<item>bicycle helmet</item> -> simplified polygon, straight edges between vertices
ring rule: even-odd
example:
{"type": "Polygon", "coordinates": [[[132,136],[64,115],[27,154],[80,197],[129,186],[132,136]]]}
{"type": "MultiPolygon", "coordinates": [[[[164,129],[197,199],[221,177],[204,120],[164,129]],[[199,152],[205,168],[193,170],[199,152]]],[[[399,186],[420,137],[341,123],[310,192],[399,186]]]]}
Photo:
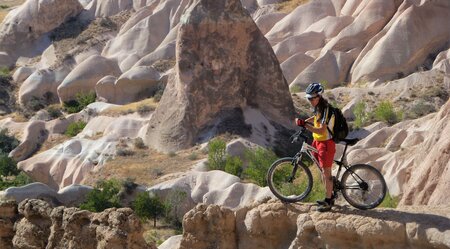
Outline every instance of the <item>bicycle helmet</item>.
{"type": "Polygon", "coordinates": [[[306,91],[306,98],[310,98],[314,97],[318,95],[321,95],[324,91],[324,90],[323,86],[319,83],[312,83],[307,87],[305,93],[306,91]]]}

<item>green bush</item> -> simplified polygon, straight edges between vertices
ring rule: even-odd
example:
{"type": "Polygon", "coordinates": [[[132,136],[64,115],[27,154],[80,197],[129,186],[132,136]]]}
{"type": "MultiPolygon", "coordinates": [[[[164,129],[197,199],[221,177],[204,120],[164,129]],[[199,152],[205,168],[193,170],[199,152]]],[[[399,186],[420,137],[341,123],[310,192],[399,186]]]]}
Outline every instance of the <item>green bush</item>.
{"type": "Polygon", "coordinates": [[[144,104],[140,104],[137,108],[137,110],[138,114],[143,115],[150,112],[154,110],[151,106],[144,104]]]}
{"type": "Polygon", "coordinates": [[[10,187],[15,187],[22,186],[28,184],[32,182],[32,179],[28,177],[25,173],[17,169],[17,165],[15,161],[13,159],[9,158],[7,154],[4,153],[0,153],[0,190],[2,190],[6,189],[10,187]]]}
{"type": "Polygon", "coordinates": [[[354,126],[356,128],[360,128],[364,126],[368,123],[370,119],[370,115],[368,114],[366,110],[366,106],[365,102],[361,101],[357,103],[354,108],[353,113],[355,117],[354,126]]]}
{"type": "Polygon", "coordinates": [[[0,153],[9,153],[19,145],[19,141],[13,136],[8,135],[8,131],[7,129],[4,129],[0,130],[0,153]]]}
{"type": "Polygon", "coordinates": [[[399,198],[397,197],[392,197],[388,191],[383,201],[380,205],[379,207],[392,208],[396,208],[398,206],[399,198]]]}
{"type": "Polygon", "coordinates": [[[97,183],[95,188],[90,192],[88,194],[85,202],[80,205],[80,208],[84,210],[88,210],[92,212],[100,212],[106,209],[116,207],[116,208],[121,207],[119,197],[118,195],[122,185],[119,181],[115,180],[104,180],[97,183]]]}
{"type": "Polygon", "coordinates": [[[0,156],[0,176],[4,176],[4,177],[17,175],[20,171],[17,168],[16,162],[6,154],[5,153],[1,153],[0,156]]]}
{"type": "Polygon", "coordinates": [[[376,108],[374,113],[377,120],[386,122],[390,124],[394,124],[399,121],[399,114],[401,113],[396,113],[394,110],[392,103],[388,101],[382,101],[376,108]]]}
{"type": "Polygon", "coordinates": [[[65,133],[65,135],[72,137],[75,136],[79,133],[85,128],[86,124],[86,122],[82,121],[77,121],[79,122],[74,122],[68,125],[67,129],[65,133]]]}
{"type": "Polygon", "coordinates": [[[219,138],[215,138],[209,142],[208,147],[208,166],[210,170],[224,170],[226,161],[226,145],[225,141],[224,141],[219,138]]]}
{"type": "Polygon", "coordinates": [[[164,204],[158,197],[154,196],[150,196],[148,192],[142,192],[137,196],[132,205],[135,212],[143,221],[153,218],[154,223],[153,226],[156,227],[156,222],[158,218],[162,217],[165,213],[166,207],[164,204]]]}
{"type": "Polygon", "coordinates": [[[58,107],[53,106],[49,106],[47,109],[47,111],[50,117],[54,119],[57,118],[61,117],[63,115],[61,111],[58,107]]]}
{"type": "Polygon", "coordinates": [[[0,67],[0,77],[4,77],[7,78],[11,76],[10,70],[6,67],[0,67]]]}
{"type": "Polygon", "coordinates": [[[242,169],[243,163],[239,157],[233,156],[227,156],[225,167],[224,169],[227,173],[240,177],[242,173],[243,167],[242,169]]]}
{"type": "Polygon", "coordinates": [[[265,177],[268,170],[271,165],[277,158],[274,152],[262,148],[258,148],[255,150],[245,150],[245,157],[248,162],[248,166],[243,172],[244,179],[248,179],[260,186],[263,187],[267,186],[266,178],[265,177]]]}
{"type": "Polygon", "coordinates": [[[77,113],[84,109],[85,107],[94,102],[95,102],[96,98],[96,93],[94,92],[90,92],[88,93],[77,93],[75,97],[75,100],[71,100],[63,103],[63,106],[65,110],[69,113],[77,113]]]}

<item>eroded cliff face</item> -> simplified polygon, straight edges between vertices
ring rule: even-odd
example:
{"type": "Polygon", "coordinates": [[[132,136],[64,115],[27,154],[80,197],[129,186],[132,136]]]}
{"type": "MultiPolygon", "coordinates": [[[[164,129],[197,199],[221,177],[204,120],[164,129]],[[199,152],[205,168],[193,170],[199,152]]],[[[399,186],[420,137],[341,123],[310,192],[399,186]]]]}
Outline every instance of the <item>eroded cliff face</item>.
{"type": "Polygon", "coordinates": [[[241,209],[234,212],[220,206],[200,204],[185,215],[183,222],[184,231],[179,248],[184,249],[204,249],[209,248],[270,249],[287,248],[291,249],[304,248],[375,248],[379,249],[446,248],[450,248],[450,207],[432,208],[411,207],[402,209],[389,209],[357,210],[344,206],[334,208],[332,212],[322,213],[315,211],[315,206],[308,204],[285,204],[274,200],[241,209]]]}
{"type": "Polygon", "coordinates": [[[95,248],[128,248],[132,249],[147,248],[157,248],[153,245],[147,245],[142,236],[143,230],[139,220],[130,208],[108,209],[100,213],[94,213],[76,208],[66,208],[62,206],[53,208],[47,203],[41,200],[26,199],[18,205],[13,202],[0,202],[0,248],[5,249],[13,248],[17,249],[22,248],[82,248],[86,249],[95,248]]]}

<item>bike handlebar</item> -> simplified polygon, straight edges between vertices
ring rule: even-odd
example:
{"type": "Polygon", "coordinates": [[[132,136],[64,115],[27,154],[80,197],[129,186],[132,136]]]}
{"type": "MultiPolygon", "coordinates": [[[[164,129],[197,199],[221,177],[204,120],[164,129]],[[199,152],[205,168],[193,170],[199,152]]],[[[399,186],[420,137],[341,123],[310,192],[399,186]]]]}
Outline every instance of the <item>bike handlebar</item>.
{"type": "Polygon", "coordinates": [[[300,127],[300,130],[299,130],[292,135],[291,135],[290,139],[292,144],[293,143],[294,143],[298,141],[300,136],[302,138],[306,141],[307,141],[308,137],[305,135],[303,133],[305,129],[304,127],[300,127]]]}

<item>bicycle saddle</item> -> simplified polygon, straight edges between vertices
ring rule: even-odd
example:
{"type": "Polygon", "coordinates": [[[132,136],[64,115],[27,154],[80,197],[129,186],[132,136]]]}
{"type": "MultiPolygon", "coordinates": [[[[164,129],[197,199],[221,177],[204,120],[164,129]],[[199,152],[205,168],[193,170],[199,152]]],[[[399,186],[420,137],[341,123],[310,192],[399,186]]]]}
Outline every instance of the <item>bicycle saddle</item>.
{"type": "Polygon", "coordinates": [[[354,138],[352,139],[343,139],[342,141],[346,143],[346,144],[351,146],[357,143],[359,140],[358,138],[354,138]]]}

